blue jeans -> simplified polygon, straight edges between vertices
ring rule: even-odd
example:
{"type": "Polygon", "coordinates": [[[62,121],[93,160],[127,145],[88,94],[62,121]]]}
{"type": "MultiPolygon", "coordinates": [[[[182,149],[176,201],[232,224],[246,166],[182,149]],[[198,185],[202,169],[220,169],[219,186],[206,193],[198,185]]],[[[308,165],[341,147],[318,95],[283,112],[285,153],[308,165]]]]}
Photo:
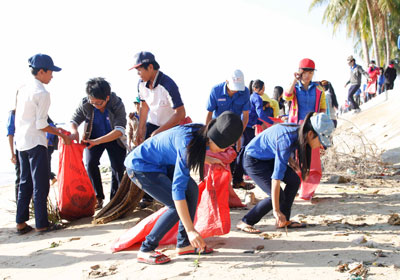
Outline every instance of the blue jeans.
{"type": "Polygon", "coordinates": [[[351,105],[351,109],[359,109],[359,108],[358,104],[354,101],[354,95],[358,90],[360,87],[360,85],[351,85],[348,91],[348,101],[349,101],[351,105]]]}
{"type": "Polygon", "coordinates": [[[35,215],[35,224],[36,228],[44,228],[49,226],[47,208],[47,198],[49,190],[49,173],[47,152],[47,148],[41,145],[39,145],[29,150],[23,151],[19,151],[20,171],[21,169],[20,178],[20,182],[18,196],[16,218],[16,222],[19,224],[23,223],[29,220],[29,205],[33,196],[35,215]]]}
{"type": "Polygon", "coordinates": [[[88,174],[93,186],[96,193],[96,197],[99,199],[104,199],[105,197],[103,190],[103,188],[100,171],[99,169],[100,159],[104,151],[106,149],[110,160],[112,173],[111,181],[111,185],[110,200],[112,199],[117,191],[122,179],[125,170],[124,161],[126,154],[126,150],[120,146],[116,140],[95,146],[90,149],[86,149],[86,167],[88,174]]]}
{"type": "MultiPolygon", "coordinates": [[[[246,172],[263,191],[268,194],[268,197],[262,200],[256,205],[243,217],[242,221],[249,225],[253,225],[259,222],[263,216],[273,209],[271,197],[271,177],[274,170],[274,159],[270,160],[259,160],[245,154],[243,161],[243,165],[246,172]]],[[[280,189],[279,203],[281,212],[285,215],[287,220],[290,221],[291,208],[300,185],[300,178],[288,165],[282,181],[287,185],[284,190],[280,189]]]]}
{"type": "MultiPolygon", "coordinates": [[[[174,170],[174,166],[172,165],[167,167],[167,174],[159,172],[141,172],[128,169],[127,170],[128,175],[134,183],[138,185],[141,189],[168,207],[167,211],[159,218],[150,233],[146,236],[146,240],[141,245],[140,251],[147,252],[155,250],[158,246],[160,241],[169,230],[179,221],[179,225],[177,239],[177,247],[180,248],[190,245],[189,239],[182,223],[179,218],[172,196],[172,185],[174,170]]],[[[198,194],[198,187],[195,181],[190,177],[186,192],[186,199],[190,216],[193,222],[197,206],[198,194]]]]}

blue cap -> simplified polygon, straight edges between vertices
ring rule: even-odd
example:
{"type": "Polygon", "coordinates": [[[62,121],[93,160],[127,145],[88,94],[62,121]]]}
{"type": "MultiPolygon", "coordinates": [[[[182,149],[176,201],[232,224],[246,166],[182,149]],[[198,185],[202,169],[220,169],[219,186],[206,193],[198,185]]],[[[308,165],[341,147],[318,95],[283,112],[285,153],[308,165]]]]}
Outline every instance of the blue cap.
{"type": "Polygon", "coordinates": [[[135,59],[136,61],[134,66],[129,69],[130,70],[134,69],[140,66],[145,63],[147,63],[156,62],[155,58],[153,54],[149,52],[142,52],[144,51],[140,52],[135,55],[135,59]]]}
{"type": "Polygon", "coordinates": [[[29,58],[28,62],[30,67],[41,69],[45,69],[58,72],[59,71],[62,69],[56,66],[55,66],[51,57],[45,54],[41,54],[39,53],[29,58]]]}
{"type": "Polygon", "coordinates": [[[311,123],[313,128],[318,135],[320,141],[322,145],[326,148],[326,147],[330,147],[332,144],[331,140],[331,136],[334,130],[334,125],[331,119],[324,113],[318,113],[310,118],[311,123]]]}

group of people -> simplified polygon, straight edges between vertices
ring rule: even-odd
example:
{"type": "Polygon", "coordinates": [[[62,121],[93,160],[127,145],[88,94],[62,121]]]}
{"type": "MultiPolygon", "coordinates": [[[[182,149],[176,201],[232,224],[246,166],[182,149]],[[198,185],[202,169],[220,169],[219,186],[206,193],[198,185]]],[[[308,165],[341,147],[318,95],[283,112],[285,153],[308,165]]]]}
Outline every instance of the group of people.
{"type": "Polygon", "coordinates": [[[24,234],[33,229],[27,224],[29,203],[33,193],[35,208],[36,230],[42,232],[58,228],[47,221],[46,201],[49,188],[46,132],[59,136],[67,146],[72,140],[87,144],[86,168],[96,194],[98,209],[103,205],[104,195],[99,168],[99,160],[105,149],[109,155],[112,172],[111,197],[115,195],[124,172],[148,195],[166,205],[168,209],[159,219],[150,233],[142,244],[137,256],[139,262],[158,264],[169,262],[170,258],[156,250],[161,239],[179,220],[177,255],[213,253],[213,249],[208,247],[193,225],[198,196],[198,187],[190,172],[197,171],[201,181],[205,177],[204,164],[222,164],[221,160],[209,156],[207,152],[220,153],[233,146],[238,156],[231,166],[233,187],[249,189],[255,186],[244,183],[244,174],[248,175],[268,196],[262,200],[243,217],[237,228],[247,233],[259,233],[254,226],[271,210],[279,227],[299,228],[307,225],[290,220],[291,208],[302,180],[306,180],[312,163],[311,154],[331,145],[330,138],[335,126],[329,111],[338,106],[332,86],[328,81],[313,82],[315,63],[310,58],[301,60],[289,89],[285,91],[280,87],[275,87],[273,100],[264,94],[265,86],[262,80],[251,81],[249,88],[245,86],[244,75],[241,70],[236,70],[223,82],[213,87],[207,102],[205,124],[187,123],[185,107],[177,85],[171,78],[162,72],[153,54],[149,52],[141,52],[135,55],[135,65],[130,69],[135,69],[140,77],[138,88],[138,98],[134,100],[138,113],[129,115],[128,144],[125,131],[127,120],[124,103],[111,89],[109,84],[104,78],[92,78],[86,84],[86,94],[71,119],[70,136],[64,129],[51,127],[47,121],[50,98],[44,86],[50,82],[53,71],[61,71],[48,55],[38,54],[28,59],[33,77],[31,82],[18,90],[15,119],[15,140],[21,166],[17,206],[17,233],[24,234]],[[78,132],[78,126],[85,123],[82,138],[78,132]],[[287,185],[281,188],[281,180],[287,185]],[[289,104],[287,112],[285,101],[289,104]]]}
{"type": "Polygon", "coordinates": [[[376,62],[371,59],[367,72],[360,65],[356,64],[356,60],[352,55],[347,58],[348,65],[350,66],[350,78],[345,85],[345,87],[350,84],[350,87],[348,91],[348,96],[343,108],[342,111],[354,110],[353,112],[357,113],[360,112],[360,103],[366,103],[377,95],[393,89],[395,80],[397,76],[397,72],[394,66],[395,61],[391,60],[385,70],[381,67],[376,66],[376,62]],[[367,83],[365,83],[361,89],[362,75],[366,78],[367,83]]]}

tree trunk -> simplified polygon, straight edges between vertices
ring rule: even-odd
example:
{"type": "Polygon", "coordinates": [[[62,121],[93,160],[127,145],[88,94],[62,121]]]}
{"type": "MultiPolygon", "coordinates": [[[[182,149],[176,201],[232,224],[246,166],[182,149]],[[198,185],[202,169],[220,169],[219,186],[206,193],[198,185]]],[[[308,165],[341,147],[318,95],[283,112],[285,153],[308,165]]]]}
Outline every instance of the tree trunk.
{"type": "Polygon", "coordinates": [[[380,66],[380,61],[379,52],[376,35],[375,25],[375,21],[373,17],[371,7],[370,0],[365,0],[366,2],[368,12],[370,21],[371,33],[372,38],[373,42],[373,46],[375,55],[376,63],[377,66],[380,66]]]}
{"type": "Polygon", "coordinates": [[[369,54],[369,50],[366,38],[365,37],[365,31],[363,27],[361,21],[360,24],[360,34],[362,46],[363,56],[364,60],[366,65],[369,65],[370,59],[369,54]]]}
{"type": "Polygon", "coordinates": [[[391,53],[390,40],[388,30],[388,15],[387,12],[384,18],[384,32],[385,36],[386,50],[386,62],[385,66],[387,67],[389,64],[391,57],[391,53]]]}

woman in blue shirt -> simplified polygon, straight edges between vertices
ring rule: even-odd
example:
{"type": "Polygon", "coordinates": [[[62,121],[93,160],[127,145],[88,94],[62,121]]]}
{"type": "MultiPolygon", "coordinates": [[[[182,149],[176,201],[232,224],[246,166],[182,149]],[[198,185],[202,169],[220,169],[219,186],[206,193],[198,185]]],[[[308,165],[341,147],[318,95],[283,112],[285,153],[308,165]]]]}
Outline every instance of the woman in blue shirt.
{"type": "Polygon", "coordinates": [[[147,193],[168,207],[167,211],[160,217],[146,239],[142,244],[137,256],[138,262],[153,264],[160,264],[169,262],[170,258],[161,253],[155,251],[164,235],[179,221],[177,240],[177,255],[196,254],[200,252],[204,254],[211,253],[212,249],[207,247],[201,236],[194,228],[193,223],[197,205],[198,187],[195,181],[190,177],[190,170],[199,171],[200,179],[204,179],[204,163],[221,163],[218,159],[206,157],[206,149],[216,153],[221,152],[236,142],[242,134],[243,126],[240,116],[228,111],[223,113],[217,118],[212,120],[207,126],[192,124],[175,127],[154,136],[145,141],[128,155],[125,161],[127,172],[132,181],[147,193]]]}
{"type": "Polygon", "coordinates": [[[295,171],[300,169],[303,181],[308,176],[310,168],[311,150],[317,148],[321,145],[328,147],[331,143],[329,138],[335,126],[325,113],[317,113],[309,112],[301,126],[290,124],[280,124],[273,126],[259,134],[247,145],[243,161],[244,168],[247,173],[262,190],[268,194],[268,197],[261,201],[246,214],[236,228],[248,233],[259,233],[261,232],[253,226],[260,221],[262,217],[272,210],[275,218],[277,227],[303,227],[306,225],[290,221],[290,214],[292,205],[300,185],[300,179],[295,171]],[[280,184],[282,180],[286,185],[284,190],[281,189],[280,184]],[[291,157],[297,151],[297,162],[291,157]]]}

